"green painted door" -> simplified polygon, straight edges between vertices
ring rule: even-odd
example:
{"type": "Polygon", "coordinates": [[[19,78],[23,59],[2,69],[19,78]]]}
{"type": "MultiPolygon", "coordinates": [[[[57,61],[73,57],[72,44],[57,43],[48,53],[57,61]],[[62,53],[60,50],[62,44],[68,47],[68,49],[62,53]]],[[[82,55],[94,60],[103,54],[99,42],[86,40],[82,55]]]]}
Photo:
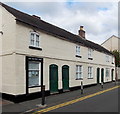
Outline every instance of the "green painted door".
{"type": "Polygon", "coordinates": [[[111,81],[113,81],[114,69],[112,69],[111,72],[111,81]]]}
{"type": "Polygon", "coordinates": [[[50,65],[50,93],[58,92],[58,66],[54,64],[50,65]]]}
{"type": "Polygon", "coordinates": [[[63,92],[65,90],[69,90],[69,66],[65,65],[62,67],[62,80],[63,88],[63,92]]]}
{"type": "Polygon", "coordinates": [[[97,84],[99,84],[100,74],[100,68],[97,68],[97,84]]]}
{"type": "Polygon", "coordinates": [[[102,67],[101,72],[101,82],[104,82],[104,69],[102,67]]]}

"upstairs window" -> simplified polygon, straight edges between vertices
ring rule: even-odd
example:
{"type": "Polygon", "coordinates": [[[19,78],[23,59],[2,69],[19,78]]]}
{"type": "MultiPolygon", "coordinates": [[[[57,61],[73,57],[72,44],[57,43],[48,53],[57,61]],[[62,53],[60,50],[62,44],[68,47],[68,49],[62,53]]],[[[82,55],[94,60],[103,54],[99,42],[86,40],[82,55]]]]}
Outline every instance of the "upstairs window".
{"type": "Polygon", "coordinates": [[[76,79],[83,79],[82,70],[82,66],[80,65],[76,65],[76,79]]]}
{"type": "Polygon", "coordinates": [[[39,34],[35,32],[31,32],[30,39],[30,46],[37,47],[41,46],[40,45],[40,41],[39,34]]]}
{"type": "Polygon", "coordinates": [[[109,55],[106,55],[106,62],[107,62],[111,61],[109,59],[109,55]]]}
{"type": "Polygon", "coordinates": [[[76,55],[79,56],[80,56],[80,46],[76,46],[76,55]]]}
{"type": "Polygon", "coordinates": [[[92,59],[92,54],[93,50],[89,48],[88,49],[88,59],[92,59]]]}
{"type": "Polygon", "coordinates": [[[111,57],[112,61],[111,59],[113,65],[114,63],[114,56],[111,57]]]}

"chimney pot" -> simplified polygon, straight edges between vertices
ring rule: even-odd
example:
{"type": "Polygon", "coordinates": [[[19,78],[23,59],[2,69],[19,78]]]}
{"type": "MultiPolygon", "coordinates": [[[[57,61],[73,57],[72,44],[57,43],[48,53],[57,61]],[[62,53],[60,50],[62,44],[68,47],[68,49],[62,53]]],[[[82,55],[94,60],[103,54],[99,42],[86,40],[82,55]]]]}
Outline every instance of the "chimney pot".
{"type": "Polygon", "coordinates": [[[84,26],[80,26],[79,35],[81,37],[85,39],[85,33],[84,26]]]}
{"type": "Polygon", "coordinates": [[[33,15],[32,16],[38,19],[41,19],[39,16],[33,15]]]}

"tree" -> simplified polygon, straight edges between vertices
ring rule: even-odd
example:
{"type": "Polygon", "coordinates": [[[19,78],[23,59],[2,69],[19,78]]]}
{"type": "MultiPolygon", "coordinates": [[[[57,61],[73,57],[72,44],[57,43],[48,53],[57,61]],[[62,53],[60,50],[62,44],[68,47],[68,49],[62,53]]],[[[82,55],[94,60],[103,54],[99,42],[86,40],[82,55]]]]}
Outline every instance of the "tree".
{"type": "Polygon", "coordinates": [[[115,63],[116,67],[120,67],[120,51],[116,50],[112,51],[112,52],[115,57],[115,63]]]}

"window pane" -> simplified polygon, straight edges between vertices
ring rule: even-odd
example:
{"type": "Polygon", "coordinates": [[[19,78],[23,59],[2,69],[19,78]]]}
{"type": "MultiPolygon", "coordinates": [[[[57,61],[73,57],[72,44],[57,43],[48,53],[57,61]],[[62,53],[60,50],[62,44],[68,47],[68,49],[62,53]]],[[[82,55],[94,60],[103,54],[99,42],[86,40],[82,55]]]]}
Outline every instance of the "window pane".
{"type": "Polygon", "coordinates": [[[29,62],[29,69],[39,70],[39,63],[35,62],[29,62]]]}
{"type": "Polygon", "coordinates": [[[29,86],[35,86],[39,85],[39,71],[29,71],[29,86]]]}
{"type": "Polygon", "coordinates": [[[36,35],[36,41],[39,41],[39,35],[36,35]]]}

